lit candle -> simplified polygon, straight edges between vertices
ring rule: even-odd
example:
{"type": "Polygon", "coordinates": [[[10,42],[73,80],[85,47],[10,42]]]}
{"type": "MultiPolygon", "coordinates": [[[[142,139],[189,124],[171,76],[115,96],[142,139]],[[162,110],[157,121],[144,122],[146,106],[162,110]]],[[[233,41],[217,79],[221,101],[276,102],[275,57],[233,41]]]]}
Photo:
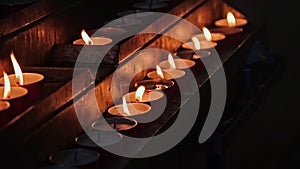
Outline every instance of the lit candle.
{"type": "Polygon", "coordinates": [[[191,39],[191,41],[186,42],[182,44],[182,47],[186,49],[199,50],[201,50],[213,48],[218,45],[216,44],[218,43],[214,42],[205,40],[199,41],[199,39],[194,35],[191,39]]]}
{"type": "Polygon", "coordinates": [[[146,90],[146,87],[142,85],[138,87],[136,91],[125,94],[124,96],[126,100],[126,101],[131,102],[149,102],[161,99],[164,95],[163,93],[158,91],[152,90],[146,90]]]}
{"type": "Polygon", "coordinates": [[[197,37],[199,41],[212,41],[217,42],[215,41],[220,41],[226,38],[226,36],[224,34],[220,33],[211,33],[209,29],[205,27],[202,28],[203,33],[197,34],[194,36],[197,37]]]}
{"type": "Polygon", "coordinates": [[[161,90],[169,88],[173,86],[174,84],[174,82],[170,79],[165,79],[165,77],[159,65],[156,65],[156,70],[155,75],[156,73],[157,78],[155,78],[144,80],[137,82],[134,84],[135,88],[139,88],[141,86],[145,86],[146,90],[161,90]]]}
{"type": "MultiPolygon", "coordinates": [[[[159,65],[161,68],[169,70],[173,68],[173,70],[175,66],[176,69],[174,70],[179,69],[185,69],[193,67],[195,65],[195,61],[192,60],[179,58],[173,59],[172,55],[169,54],[168,56],[168,60],[165,60],[159,63],[159,65]]],[[[166,71],[167,73],[169,72],[167,71],[166,71]]]]}
{"type": "Polygon", "coordinates": [[[111,43],[112,41],[112,39],[111,38],[103,37],[90,37],[83,28],[81,32],[81,37],[83,38],[79,39],[78,39],[74,41],[73,42],[74,45],[106,45],[111,43]]]}
{"type": "MultiPolygon", "coordinates": [[[[41,74],[37,73],[31,73],[27,72],[23,73],[17,61],[13,52],[11,52],[10,56],[13,66],[15,73],[13,74],[8,75],[8,76],[10,83],[11,86],[29,86],[29,85],[41,82],[44,78],[45,77],[41,74]]],[[[0,84],[4,85],[4,80],[2,77],[0,80],[0,84]]]]}
{"type": "Polygon", "coordinates": [[[11,100],[24,96],[28,93],[28,90],[26,88],[15,86],[11,86],[8,76],[5,71],[4,73],[3,71],[4,86],[0,86],[0,100],[4,100],[3,101],[7,100],[11,100]]]}
{"type": "Polygon", "coordinates": [[[142,103],[127,103],[126,99],[123,95],[122,99],[122,103],[124,104],[117,105],[109,108],[108,111],[110,114],[118,116],[134,116],[143,114],[148,112],[152,109],[151,108],[148,104],[142,103]]]}
{"type": "Polygon", "coordinates": [[[153,79],[154,78],[158,78],[163,76],[163,79],[169,80],[172,79],[177,79],[183,77],[185,75],[185,71],[177,69],[177,67],[173,58],[171,54],[169,54],[168,57],[168,62],[170,66],[171,67],[163,70],[163,72],[158,64],[156,67],[156,71],[152,71],[147,74],[148,77],[153,79]]]}
{"type": "Polygon", "coordinates": [[[226,14],[226,18],[215,21],[215,25],[221,27],[237,27],[246,25],[249,22],[246,19],[242,18],[236,18],[231,11],[226,14]]]}

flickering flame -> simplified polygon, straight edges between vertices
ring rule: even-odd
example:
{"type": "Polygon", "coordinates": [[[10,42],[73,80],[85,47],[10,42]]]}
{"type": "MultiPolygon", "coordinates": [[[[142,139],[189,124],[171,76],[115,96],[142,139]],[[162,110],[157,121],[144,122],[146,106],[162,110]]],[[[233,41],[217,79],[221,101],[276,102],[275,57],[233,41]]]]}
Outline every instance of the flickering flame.
{"type": "Polygon", "coordinates": [[[126,98],[124,96],[122,97],[123,103],[123,111],[127,114],[129,115],[130,113],[126,102],[126,98]]]}
{"type": "Polygon", "coordinates": [[[205,27],[203,27],[202,30],[204,34],[206,40],[208,41],[212,41],[212,36],[209,30],[205,27]]]}
{"type": "Polygon", "coordinates": [[[11,90],[10,83],[9,79],[6,73],[4,72],[3,71],[4,83],[4,90],[3,99],[9,99],[10,98],[10,94],[11,90]]]}
{"type": "Polygon", "coordinates": [[[10,55],[13,66],[15,72],[16,82],[17,85],[22,85],[24,84],[23,75],[20,67],[15,57],[13,52],[12,51],[10,55]]]}
{"type": "Polygon", "coordinates": [[[93,45],[93,41],[92,40],[89,36],[84,29],[81,31],[81,34],[82,38],[86,45],[93,45]]]}
{"type": "Polygon", "coordinates": [[[194,46],[196,50],[200,50],[200,42],[197,37],[193,36],[192,39],[194,46]]]}
{"type": "Polygon", "coordinates": [[[171,54],[169,54],[168,57],[168,61],[171,67],[171,68],[176,69],[176,66],[173,58],[171,54]]]}
{"type": "Polygon", "coordinates": [[[162,71],[159,65],[156,65],[156,67],[157,75],[162,79],[164,79],[164,76],[162,71]]]}
{"type": "Polygon", "coordinates": [[[139,86],[136,92],[135,93],[135,97],[137,101],[141,102],[145,91],[145,86],[139,86]]]}
{"type": "Polygon", "coordinates": [[[228,12],[227,15],[227,20],[228,24],[230,27],[234,27],[236,24],[236,20],[234,16],[231,12],[228,12]]]}

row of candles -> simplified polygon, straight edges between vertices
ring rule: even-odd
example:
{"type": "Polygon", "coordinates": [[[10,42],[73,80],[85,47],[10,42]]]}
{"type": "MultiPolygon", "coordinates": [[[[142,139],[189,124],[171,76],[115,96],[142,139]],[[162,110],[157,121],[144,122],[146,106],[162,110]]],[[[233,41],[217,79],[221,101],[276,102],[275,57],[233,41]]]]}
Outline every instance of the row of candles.
{"type": "Polygon", "coordinates": [[[13,65],[14,71],[16,73],[7,75],[8,74],[4,71],[2,72],[4,77],[0,78],[0,84],[3,86],[0,86],[0,112],[6,110],[10,108],[10,101],[14,101],[28,94],[28,89],[31,86],[40,82],[44,79],[44,75],[37,73],[27,72],[23,73],[21,68],[16,59],[13,50],[10,54],[10,58],[13,65]]]}
{"type": "MultiPolygon", "coordinates": [[[[169,52],[167,59],[160,62],[156,65],[156,69],[147,74],[147,79],[136,82],[135,85],[136,90],[128,93],[122,96],[122,104],[112,106],[106,111],[110,114],[114,116],[113,117],[97,119],[91,126],[91,130],[90,133],[85,133],[75,138],[76,143],[84,147],[89,147],[93,148],[114,144],[122,139],[122,134],[113,132],[111,133],[108,131],[115,130],[120,131],[132,129],[138,124],[136,117],[141,116],[151,111],[151,107],[148,103],[155,101],[158,101],[164,97],[164,93],[162,90],[170,88],[174,85],[174,79],[178,79],[184,77],[185,73],[184,69],[192,68],[195,64],[195,61],[191,59],[178,58],[174,59],[172,54],[169,52]]],[[[191,41],[186,42],[182,44],[182,48],[189,50],[199,50],[202,55],[200,56],[193,56],[193,59],[197,59],[210,56],[210,52],[205,50],[217,46],[217,41],[221,41],[228,35],[241,32],[242,28],[239,27],[247,24],[247,20],[242,18],[235,18],[231,12],[227,12],[227,19],[222,19],[215,22],[215,25],[221,27],[226,28],[221,32],[211,32],[205,27],[202,28],[203,34],[198,34],[192,37],[191,41]],[[229,33],[224,32],[224,30],[231,32],[229,33]]],[[[58,166],[69,166],[73,167],[80,166],[96,161],[99,157],[99,152],[88,149],[77,148],[60,151],[51,155],[48,159],[58,166]]],[[[78,39],[72,42],[75,45],[105,45],[111,43],[112,39],[108,37],[90,37],[83,28],[81,32],[82,39],[78,39]]]]}

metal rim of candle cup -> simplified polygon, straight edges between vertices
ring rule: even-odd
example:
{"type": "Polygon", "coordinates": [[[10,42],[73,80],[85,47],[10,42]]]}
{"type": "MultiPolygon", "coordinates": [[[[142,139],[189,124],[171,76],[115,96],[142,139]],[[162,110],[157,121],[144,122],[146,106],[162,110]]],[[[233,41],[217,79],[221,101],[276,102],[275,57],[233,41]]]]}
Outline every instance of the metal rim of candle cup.
{"type": "MultiPolygon", "coordinates": [[[[226,38],[226,35],[225,35],[221,33],[211,33],[213,43],[214,42],[215,42],[223,40],[226,38]]],[[[207,40],[206,39],[204,33],[199,33],[201,34],[195,34],[194,36],[198,38],[198,40],[203,41],[207,40]]]]}
{"type": "Polygon", "coordinates": [[[144,85],[146,88],[146,90],[163,90],[171,88],[175,84],[173,80],[166,80],[164,79],[160,81],[156,81],[153,79],[145,79],[147,80],[142,80],[135,83],[134,86],[137,89],[139,86],[144,85]],[[151,88],[147,87],[149,86],[144,84],[148,82],[152,82],[154,84],[150,86],[152,87],[151,88]]]}
{"type": "MultiPolygon", "coordinates": [[[[217,45],[217,43],[212,41],[208,41],[204,40],[206,41],[200,41],[200,49],[199,49],[200,51],[203,50],[211,49],[216,47],[217,45]]],[[[182,48],[187,49],[192,49],[197,50],[193,48],[195,47],[193,47],[191,48],[190,46],[194,46],[194,42],[193,41],[189,41],[184,43],[181,45],[182,48]]]]}
{"type": "MultiPolygon", "coordinates": [[[[182,78],[185,74],[186,73],[182,70],[178,69],[163,69],[165,70],[161,70],[163,71],[164,79],[167,80],[177,79],[182,78]],[[172,75],[171,71],[179,72],[179,75],[178,73],[176,77],[174,74],[172,75]]],[[[151,79],[159,78],[159,76],[158,76],[156,71],[152,71],[148,73],[147,72],[147,77],[151,79]]]]}
{"type": "MultiPolygon", "coordinates": [[[[151,106],[145,103],[127,103],[128,108],[131,109],[128,107],[133,106],[135,108],[140,107],[138,106],[142,106],[143,110],[138,110],[138,113],[140,114],[132,114],[132,111],[129,110],[129,114],[123,113],[125,114],[121,114],[118,110],[123,110],[123,104],[116,105],[109,108],[107,112],[111,114],[111,115],[127,117],[133,117],[142,115],[149,112],[151,110],[151,106]]],[[[135,110],[137,110],[136,108],[135,110]]]]}
{"type": "Polygon", "coordinates": [[[100,155],[101,154],[96,151],[82,148],[70,148],[72,149],[67,149],[51,154],[48,159],[53,163],[55,164],[64,166],[69,167],[74,167],[86,165],[91,163],[94,162],[99,159],[100,155]],[[85,157],[85,158],[87,160],[80,162],[80,157],[85,157]],[[84,156],[81,156],[79,155],[83,153],[84,153],[84,156]],[[90,158],[86,158],[87,157],[89,157],[90,158]]]}
{"type": "Polygon", "coordinates": [[[145,94],[148,94],[149,98],[151,94],[148,93],[155,93],[156,95],[157,96],[153,98],[143,99],[142,101],[138,101],[134,99],[130,99],[135,97],[135,93],[136,91],[131,92],[124,95],[124,96],[126,99],[126,101],[132,102],[143,103],[155,101],[160,99],[164,97],[162,96],[164,96],[162,92],[156,90],[148,91],[150,90],[146,91],[145,92],[143,96],[144,98],[145,94]]]}
{"type": "MultiPolygon", "coordinates": [[[[215,26],[222,27],[230,27],[228,24],[227,19],[221,19],[217,20],[214,22],[215,26]]],[[[246,19],[242,18],[235,18],[236,20],[235,27],[245,26],[248,22],[246,19]]]]}
{"type": "Polygon", "coordinates": [[[237,27],[218,27],[214,28],[211,28],[210,31],[216,33],[221,33],[225,35],[226,36],[228,36],[240,33],[243,31],[243,28],[237,27]]]}
{"type": "Polygon", "coordinates": [[[11,95],[15,96],[13,97],[11,97],[7,99],[3,99],[3,96],[4,86],[0,86],[0,100],[4,101],[8,101],[17,99],[22,97],[26,95],[27,95],[28,91],[26,88],[22,87],[15,86],[11,86],[11,95]]]}
{"type": "Polygon", "coordinates": [[[190,59],[194,60],[197,59],[203,59],[209,56],[210,54],[211,56],[211,52],[208,50],[203,50],[197,51],[197,53],[193,50],[183,50],[175,52],[175,56],[177,56],[181,58],[190,59]]]}
{"type": "MultiPolygon", "coordinates": [[[[90,37],[93,41],[97,42],[101,40],[102,41],[103,39],[103,43],[99,44],[95,43],[92,45],[97,46],[109,45],[112,41],[112,39],[107,37],[90,37]]],[[[73,45],[86,45],[83,39],[77,39],[73,41],[73,45]]]]}
{"type": "MultiPolygon", "coordinates": [[[[188,69],[194,66],[195,65],[195,61],[189,59],[179,58],[175,58],[174,61],[176,65],[176,69],[188,69]],[[177,65],[179,64],[175,62],[184,63],[179,66],[177,65]]],[[[159,64],[159,65],[162,69],[166,69],[170,68],[170,64],[169,64],[168,60],[163,60],[165,61],[161,61],[159,64]]]]}
{"type": "Polygon", "coordinates": [[[109,118],[98,120],[92,123],[91,127],[95,130],[104,131],[116,130],[119,131],[128,130],[134,128],[138,123],[135,119],[126,117],[111,117],[109,118]],[[116,127],[119,125],[127,125],[131,127],[124,128],[120,128],[116,127]],[[106,129],[102,127],[104,126],[108,126],[108,125],[112,127],[110,129],[106,129]],[[114,126],[115,124],[115,128],[114,126]]]}
{"type": "MultiPolygon", "coordinates": [[[[44,80],[44,75],[37,73],[33,73],[26,72],[22,73],[24,81],[24,84],[22,86],[30,85],[33,84],[38,83],[44,80]],[[34,80],[29,80],[31,81],[26,80],[28,79],[27,77],[29,76],[34,77],[34,80]]],[[[16,82],[16,79],[15,74],[9,74],[8,77],[10,81],[11,86],[18,86],[16,82]]],[[[0,84],[3,85],[4,85],[4,79],[2,76],[0,79],[0,84]]]]}

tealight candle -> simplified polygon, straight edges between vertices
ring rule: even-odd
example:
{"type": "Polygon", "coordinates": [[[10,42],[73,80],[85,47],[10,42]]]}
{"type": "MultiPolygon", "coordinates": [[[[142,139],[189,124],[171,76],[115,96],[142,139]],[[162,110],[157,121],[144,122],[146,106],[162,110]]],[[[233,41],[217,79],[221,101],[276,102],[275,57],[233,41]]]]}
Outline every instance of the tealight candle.
{"type": "Polygon", "coordinates": [[[168,60],[165,60],[159,63],[159,66],[164,69],[170,69],[174,68],[179,69],[185,69],[193,67],[195,65],[195,61],[192,60],[179,58],[173,59],[172,55],[168,55],[168,60]]]}
{"type": "Polygon", "coordinates": [[[151,79],[162,77],[167,80],[173,79],[177,79],[183,77],[185,75],[185,71],[177,69],[177,67],[173,58],[171,54],[169,54],[168,57],[168,62],[171,68],[165,69],[162,71],[159,65],[156,66],[156,71],[152,71],[147,74],[148,78],[153,78],[151,79]]]}
{"type": "MultiPolygon", "coordinates": [[[[23,86],[26,88],[25,86],[30,86],[28,85],[35,84],[41,82],[44,78],[44,76],[42,74],[36,73],[27,72],[23,73],[17,61],[13,52],[11,52],[10,56],[13,66],[15,73],[16,74],[12,74],[8,75],[8,76],[10,83],[11,86],[23,86]]],[[[0,78],[0,84],[4,85],[4,79],[2,78],[4,77],[0,78]]]]}
{"type": "Polygon", "coordinates": [[[111,38],[103,37],[90,37],[86,32],[84,29],[82,29],[81,34],[82,39],[78,39],[74,41],[73,42],[74,45],[106,45],[111,43],[112,41],[112,39],[111,38]]]}
{"type": "Polygon", "coordinates": [[[0,112],[6,110],[10,107],[10,103],[7,101],[0,101],[0,112]]]}
{"type": "Polygon", "coordinates": [[[203,40],[205,41],[199,41],[199,39],[195,36],[193,36],[192,39],[192,41],[189,41],[182,44],[182,47],[186,49],[201,50],[213,48],[218,45],[217,44],[216,42],[209,41],[203,40]]]}
{"type": "Polygon", "coordinates": [[[217,42],[215,41],[220,41],[226,38],[226,36],[224,34],[220,33],[211,33],[208,28],[204,27],[202,29],[203,33],[194,35],[194,36],[198,38],[199,41],[212,41],[217,42]]]}
{"type": "Polygon", "coordinates": [[[131,102],[149,102],[161,99],[164,95],[163,93],[158,91],[152,90],[147,90],[146,92],[146,87],[142,85],[141,86],[140,85],[136,91],[125,94],[124,96],[126,100],[126,101],[131,102]]]}
{"type": "Polygon", "coordinates": [[[232,12],[228,12],[226,16],[227,16],[225,20],[225,18],[223,19],[218,20],[214,22],[215,25],[221,27],[237,27],[246,25],[249,22],[246,19],[242,18],[235,18],[235,17],[232,12]]]}
{"type": "Polygon", "coordinates": [[[108,111],[111,114],[117,116],[135,116],[143,114],[148,112],[152,109],[151,108],[148,104],[142,103],[127,103],[126,98],[123,96],[122,98],[123,104],[117,105],[109,108],[108,111]]]}
{"type": "Polygon", "coordinates": [[[24,96],[28,93],[28,90],[26,88],[15,86],[11,86],[10,83],[8,76],[5,72],[3,72],[4,82],[4,86],[0,86],[0,100],[4,100],[3,101],[7,100],[11,100],[24,96]]]}

